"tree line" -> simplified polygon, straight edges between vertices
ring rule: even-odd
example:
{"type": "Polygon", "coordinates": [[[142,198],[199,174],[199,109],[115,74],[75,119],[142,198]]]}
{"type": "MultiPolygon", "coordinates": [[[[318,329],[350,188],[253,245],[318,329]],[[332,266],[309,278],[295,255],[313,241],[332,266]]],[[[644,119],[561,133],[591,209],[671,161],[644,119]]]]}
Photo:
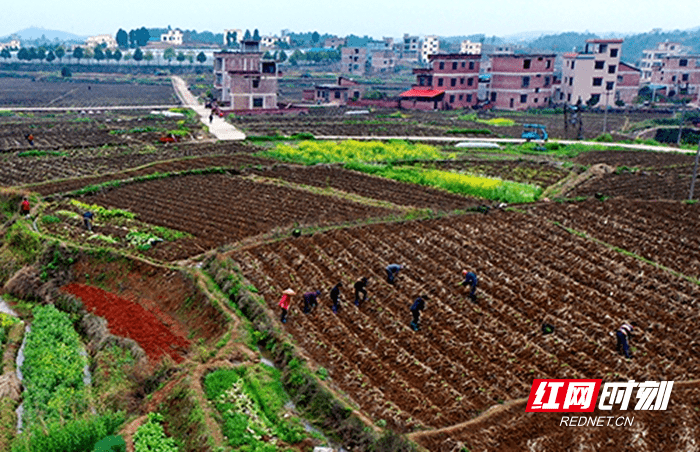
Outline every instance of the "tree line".
{"type": "MultiPolygon", "coordinates": [[[[104,43],[94,48],[86,47],[75,47],[70,54],[61,46],[57,46],[53,48],[39,47],[21,48],[17,53],[17,58],[22,61],[32,61],[34,60],[52,62],[57,59],[60,61],[66,56],[71,57],[79,61],[82,59],[101,61],[107,61],[112,60],[118,62],[122,59],[126,61],[133,60],[137,62],[144,61],[150,62],[154,60],[155,56],[153,52],[149,51],[144,52],[142,49],[137,47],[133,52],[122,53],[121,49],[110,50],[104,43]]],[[[195,56],[194,52],[185,52],[181,51],[176,53],[173,48],[167,48],[163,53],[163,59],[167,60],[169,65],[172,60],[176,60],[181,64],[186,61],[193,64],[195,60],[202,65],[206,60],[206,56],[202,50],[195,56]]],[[[7,49],[3,49],[0,53],[0,57],[7,59],[11,58],[11,52],[7,49]]]]}

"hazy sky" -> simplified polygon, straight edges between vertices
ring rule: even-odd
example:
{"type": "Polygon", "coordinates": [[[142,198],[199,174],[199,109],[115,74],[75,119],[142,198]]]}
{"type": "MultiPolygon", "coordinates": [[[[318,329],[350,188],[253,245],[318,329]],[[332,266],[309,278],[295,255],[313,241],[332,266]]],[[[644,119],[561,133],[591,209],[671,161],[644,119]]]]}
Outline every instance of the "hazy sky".
{"type": "Polygon", "coordinates": [[[377,38],[384,36],[400,37],[406,32],[419,35],[436,34],[443,36],[481,34],[502,36],[529,31],[647,32],[654,28],[668,30],[693,28],[700,25],[698,0],[424,0],[179,0],[50,0],[5,0],[0,8],[0,37],[33,26],[70,32],[80,35],[113,34],[120,28],[129,29],[141,27],[168,27],[221,32],[224,28],[259,29],[261,34],[277,34],[285,28],[295,31],[318,31],[322,33],[367,35],[377,38]]]}

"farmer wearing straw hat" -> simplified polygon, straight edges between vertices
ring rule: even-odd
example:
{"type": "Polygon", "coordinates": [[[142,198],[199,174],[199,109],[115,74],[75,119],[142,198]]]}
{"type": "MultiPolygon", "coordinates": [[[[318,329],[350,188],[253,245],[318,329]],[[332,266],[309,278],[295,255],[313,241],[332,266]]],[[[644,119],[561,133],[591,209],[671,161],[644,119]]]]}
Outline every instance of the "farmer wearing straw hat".
{"type": "Polygon", "coordinates": [[[295,292],[290,288],[283,291],[283,295],[278,304],[278,306],[282,309],[281,320],[282,323],[286,323],[287,319],[286,319],[291,302],[291,296],[295,295],[295,292]]]}

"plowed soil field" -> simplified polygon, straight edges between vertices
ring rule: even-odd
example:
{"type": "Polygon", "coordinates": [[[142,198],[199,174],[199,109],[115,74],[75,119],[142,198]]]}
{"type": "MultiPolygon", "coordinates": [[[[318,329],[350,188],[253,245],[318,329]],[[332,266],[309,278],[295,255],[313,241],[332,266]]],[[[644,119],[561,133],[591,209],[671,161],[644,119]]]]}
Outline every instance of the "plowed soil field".
{"type": "Polygon", "coordinates": [[[281,230],[310,226],[336,225],[374,217],[387,217],[400,213],[396,210],[370,206],[295,189],[257,182],[237,176],[215,175],[188,176],[137,183],[124,186],[99,194],[82,197],[81,201],[100,204],[112,208],[126,209],[137,214],[140,220],[192,234],[199,249],[193,249],[193,254],[249,237],[281,230]]]}
{"type": "Polygon", "coordinates": [[[605,381],[690,380],[700,376],[697,324],[698,285],[595,242],[570,233],[539,216],[497,210],[487,215],[468,215],[446,219],[350,228],[233,251],[231,256],[276,313],[280,291],[290,286],[299,293],[319,288],[325,292],[318,308],[308,315],[301,313],[297,299],[285,327],[315,363],[328,369],[333,383],[350,395],[374,420],[383,419],[402,431],[447,427],[467,421],[494,404],[528,396],[533,378],[600,378],[605,381]],[[608,334],[624,321],[637,321],[641,330],[633,342],[635,359],[627,362],[615,353],[615,342],[608,334]],[[459,284],[462,268],[473,269],[480,277],[479,299],[473,304],[459,284]],[[430,296],[419,333],[410,330],[410,303],[421,293],[430,296]],[[370,300],[358,308],[352,304],[352,283],[363,276],[370,276],[370,300]],[[328,289],[338,281],[344,281],[343,304],[337,316],[329,309],[328,289]],[[386,283],[383,267],[392,262],[408,264],[394,287],[386,283]],[[543,337],[539,329],[543,320],[556,326],[555,334],[543,337]]]}

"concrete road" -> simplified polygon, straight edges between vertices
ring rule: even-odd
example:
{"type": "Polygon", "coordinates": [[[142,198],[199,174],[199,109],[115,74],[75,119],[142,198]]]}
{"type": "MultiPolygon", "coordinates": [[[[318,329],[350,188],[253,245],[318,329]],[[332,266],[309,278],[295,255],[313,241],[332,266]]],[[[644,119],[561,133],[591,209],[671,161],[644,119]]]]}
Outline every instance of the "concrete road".
{"type": "Polygon", "coordinates": [[[174,75],[172,78],[173,85],[178,97],[182,101],[183,105],[192,109],[199,114],[201,121],[208,126],[210,132],[219,140],[225,141],[234,140],[244,140],[246,135],[224,120],[225,118],[214,117],[212,122],[209,121],[210,110],[203,105],[199,103],[189,90],[183,79],[174,75]]]}

